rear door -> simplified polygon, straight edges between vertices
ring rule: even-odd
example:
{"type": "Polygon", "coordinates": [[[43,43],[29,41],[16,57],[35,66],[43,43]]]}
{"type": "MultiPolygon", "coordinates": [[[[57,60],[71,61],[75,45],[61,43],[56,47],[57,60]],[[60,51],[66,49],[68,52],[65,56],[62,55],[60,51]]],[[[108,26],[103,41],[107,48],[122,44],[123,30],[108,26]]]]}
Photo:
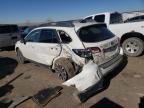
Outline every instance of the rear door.
{"type": "Polygon", "coordinates": [[[29,34],[27,34],[29,35],[25,37],[26,44],[25,42],[25,44],[21,42],[21,44],[19,46],[20,50],[25,58],[30,59],[28,60],[36,61],[37,59],[36,55],[37,51],[36,53],[33,46],[35,46],[35,43],[37,46],[40,33],[40,30],[35,30],[33,31],[29,34]]]}
{"type": "Polygon", "coordinates": [[[11,30],[9,25],[3,25],[1,26],[0,27],[0,47],[4,47],[11,46],[11,30]]]}
{"type": "Polygon", "coordinates": [[[33,48],[35,52],[37,60],[36,61],[43,64],[48,65],[52,65],[52,63],[54,59],[55,58],[60,55],[61,51],[61,47],[58,35],[57,34],[56,30],[52,29],[42,29],[40,34],[39,41],[39,42],[32,45],[33,48]]]}

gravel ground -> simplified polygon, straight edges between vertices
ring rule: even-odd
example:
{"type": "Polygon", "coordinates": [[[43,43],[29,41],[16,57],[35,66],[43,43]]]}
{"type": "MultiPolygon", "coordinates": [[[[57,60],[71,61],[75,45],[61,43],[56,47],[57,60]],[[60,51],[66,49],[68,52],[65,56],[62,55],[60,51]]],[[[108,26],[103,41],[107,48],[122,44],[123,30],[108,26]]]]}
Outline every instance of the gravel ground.
{"type": "MultiPolygon", "coordinates": [[[[127,59],[128,63],[127,64],[123,63],[123,68],[119,68],[114,71],[116,74],[109,75],[106,79],[109,79],[111,81],[107,85],[105,89],[100,92],[96,95],[92,97],[88,100],[85,103],[81,104],[77,101],[75,99],[72,95],[75,90],[74,88],[70,88],[64,87],[64,88],[61,95],[49,102],[45,108],[98,108],[106,108],[104,107],[111,108],[139,108],[138,105],[140,102],[140,97],[144,97],[144,56],[143,56],[135,58],[131,58],[131,57],[127,59]]],[[[23,65],[19,65],[16,60],[15,53],[14,51],[1,51],[0,54],[0,84],[2,84],[6,81],[9,80],[14,77],[20,73],[24,73],[24,75],[17,79],[9,85],[8,86],[6,91],[5,89],[5,92],[0,93],[0,100],[4,99],[5,98],[11,98],[19,96],[31,96],[38,92],[39,90],[52,86],[60,85],[63,82],[58,79],[57,80],[57,75],[53,73],[50,69],[31,63],[28,63],[23,65]]],[[[30,100],[29,100],[24,103],[18,106],[18,108],[37,108],[37,106],[30,100]]],[[[0,92],[2,91],[1,89],[0,92]]]]}

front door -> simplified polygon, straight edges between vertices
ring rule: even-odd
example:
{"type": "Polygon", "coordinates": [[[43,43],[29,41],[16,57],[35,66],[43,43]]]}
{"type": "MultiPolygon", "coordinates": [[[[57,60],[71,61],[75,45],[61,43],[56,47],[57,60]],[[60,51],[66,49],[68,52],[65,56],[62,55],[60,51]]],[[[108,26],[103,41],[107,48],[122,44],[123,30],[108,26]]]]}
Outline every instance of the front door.
{"type": "Polygon", "coordinates": [[[36,61],[43,64],[48,65],[52,65],[52,63],[54,59],[55,58],[60,55],[61,51],[61,46],[59,40],[59,38],[57,34],[56,30],[52,29],[42,29],[40,34],[39,41],[39,42],[32,45],[32,46],[34,49],[35,54],[37,59],[36,61]]]}
{"type": "Polygon", "coordinates": [[[33,46],[35,46],[35,44],[38,44],[38,41],[40,33],[41,30],[36,30],[32,31],[29,35],[25,37],[25,42],[27,43],[23,43],[19,46],[20,50],[25,58],[30,59],[28,60],[36,61],[37,60],[35,51],[33,46]]]}

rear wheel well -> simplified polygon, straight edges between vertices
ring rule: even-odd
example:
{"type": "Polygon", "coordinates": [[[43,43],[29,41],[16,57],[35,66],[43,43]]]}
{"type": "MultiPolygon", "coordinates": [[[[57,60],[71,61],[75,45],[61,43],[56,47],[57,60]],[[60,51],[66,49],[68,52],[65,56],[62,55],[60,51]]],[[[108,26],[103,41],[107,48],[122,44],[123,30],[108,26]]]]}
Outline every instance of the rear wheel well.
{"type": "Polygon", "coordinates": [[[60,58],[56,60],[54,64],[54,69],[57,74],[58,72],[59,77],[63,80],[69,80],[67,79],[71,78],[76,75],[75,72],[75,71],[74,67],[72,63],[69,59],[64,58],[60,58]],[[63,72],[67,73],[64,75],[63,72]]]}
{"type": "Polygon", "coordinates": [[[54,65],[56,61],[60,59],[60,60],[64,61],[64,60],[68,61],[73,65],[75,72],[75,74],[79,73],[81,71],[82,67],[83,66],[81,66],[76,63],[71,59],[70,58],[66,58],[62,57],[63,58],[59,58],[55,60],[54,60],[51,67],[54,72],[55,65],[54,65]]]}
{"type": "Polygon", "coordinates": [[[69,61],[74,67],[74,65],[71,59],[62,57],[63,58],[59,58],[53,61],[52,65],[52,69],[56,68],[54,67],[56,66],[54,66],[56,61],[69,61]]]}
{"type": "Polygon", "coordinates": [[[140,34],[142,33],[133,32],[129,32],[131,33],[127,33],[122,36],[121,39],[120,43],[122,47],[123,42],[127,39],[132,37],[136,37],[142,40],[143,42],[144,40],[144,35],[140,34]]]}

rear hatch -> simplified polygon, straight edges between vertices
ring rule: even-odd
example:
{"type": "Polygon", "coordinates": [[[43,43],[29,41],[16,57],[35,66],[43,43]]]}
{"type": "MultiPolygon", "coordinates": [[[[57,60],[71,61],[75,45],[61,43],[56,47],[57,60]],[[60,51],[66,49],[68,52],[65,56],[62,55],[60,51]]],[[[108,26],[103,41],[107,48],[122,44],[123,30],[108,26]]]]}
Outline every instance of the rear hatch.
{"type": "Polygon", "coordinates": [[[80,39],[83,43],[84,47],[90,49],[92,53],[93,58],[95,62],[96,63],[100,65],[101,64],[105,63],[109,61],[119,54],[119,41],[118,37],[117,37],[112,33],[108,30],[105,24],[96,24],[92,25],[80,28],[78,31],[78,35],[80,39]]]}

